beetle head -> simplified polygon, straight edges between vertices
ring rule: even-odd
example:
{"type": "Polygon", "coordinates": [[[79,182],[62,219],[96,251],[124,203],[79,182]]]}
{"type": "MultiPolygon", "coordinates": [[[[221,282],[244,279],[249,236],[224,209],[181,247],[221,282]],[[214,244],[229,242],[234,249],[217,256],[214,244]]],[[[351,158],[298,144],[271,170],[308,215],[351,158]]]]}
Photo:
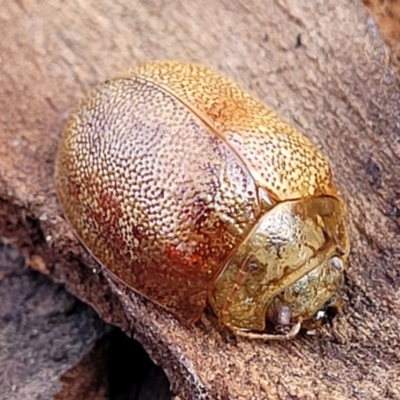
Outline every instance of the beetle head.
{"type": "MultiPolygon", "coordinates": [[[[320,196],[278,203],[263,216],[231,258],[220,276],[210,297],[211,304],[224,322],[236,331],[264,331],[267,325],[273,325],[277,338],[285,338],[295,336],[301,325],[308,329],[314,329],[323,324],[340,304],[340,297],[337,293],[342,283],[349,250],[349,243],[343,205],[340,200],[329,196],[320,196]]],[[[265,335],[270,339],[274,335],[265,335]]]]}
{"type": "Polygon", "coordinates": [[[334,255],[325,262],[302,277],[287,287],[283,291],[273,298],[267,309],[267,320],[273,323],[276,331],[282,334],[286,334],[290,330],[294,323],[300,321],[303,328],[310,330],[317,329],[331,320],[340,310],[342,303],[342,299],[338,292],[343,281],[344,263],[340,257],[334,255]]]}

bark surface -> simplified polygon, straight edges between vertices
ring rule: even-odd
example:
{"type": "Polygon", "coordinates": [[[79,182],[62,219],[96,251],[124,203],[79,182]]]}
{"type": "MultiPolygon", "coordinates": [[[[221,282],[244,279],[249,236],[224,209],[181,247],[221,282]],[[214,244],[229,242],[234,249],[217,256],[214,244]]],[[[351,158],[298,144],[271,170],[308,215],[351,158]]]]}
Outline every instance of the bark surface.
{"type": "Polygon", "coordinates": [[[79,2],[21,0],[13,2],[0,0],[0,234],[13,238],[37,268],[44,268],[54,279],[64,282],[71,292],[94,307],[104,320],[118,326],[141,341],[154,360],[164,368],[170,379],[173,390],[182,399],[400,399],[400,194],[400,92],[395,73],[389,66],[389,54],[372,19],[357,1],[339,0],[334,2],[273,0],[198,2],[143,0],[128,4],[122,0],[90,0],[79,2]],[[343,292],[345,302],[344,311],[332,328],[327,327],[315,336],[303,336],[288,343],[261,343],[232,337],[226,330],[217,329],[209,312],[195,326],[184,326],[160,308],[108,280],[78,243],[61,214],[54,191],[53,168],[58,141],[67,116],[87,89],[132,65],[151,59],[181,59],[209,64],[251,90],[312,140],[331,160],[336,180],[348,207],[352,249],[350,263],[343,292]]]}
{"type": "Polygon", "coordinates": [[[55,283],[47,277],[27,267],[23,256],[9,244],[5,243],[0,239],[0,399],[15,400],[50,399],[56,396],[57,400],[68,399],[106,400],[108,391],[108,381],[104,379],[106,364],[102,343],[106,342],[107,333],[113,329],[102,322],[92,309],[64,290],[61,285],[55,283]]]}

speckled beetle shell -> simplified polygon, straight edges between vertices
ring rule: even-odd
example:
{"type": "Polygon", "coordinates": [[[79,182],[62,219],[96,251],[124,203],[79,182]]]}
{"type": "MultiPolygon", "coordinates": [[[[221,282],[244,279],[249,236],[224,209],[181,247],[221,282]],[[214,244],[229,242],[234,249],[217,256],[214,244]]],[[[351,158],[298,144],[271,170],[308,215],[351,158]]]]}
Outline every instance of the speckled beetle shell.
{"type": "Polygon", "coordinates": [[[340,300],[338,294],[349,251],[349,245],[344,208],[334,184],[328,161],[308,140],[257,99],[230,80],[203,66],[177,62],[154,62],[137,67],[95,88],[70,118],[62,137],[56,164],[56,187],[63,211],[79,238],[101,264],[136,291],[171,311],[183,320],[193,322],[199,319],[208,301],[220,320],[238,335],[266,339],[283,339],[295,337],[303,324],[306,328],[319,327],[329,307],[337,307],[340,300]]]}

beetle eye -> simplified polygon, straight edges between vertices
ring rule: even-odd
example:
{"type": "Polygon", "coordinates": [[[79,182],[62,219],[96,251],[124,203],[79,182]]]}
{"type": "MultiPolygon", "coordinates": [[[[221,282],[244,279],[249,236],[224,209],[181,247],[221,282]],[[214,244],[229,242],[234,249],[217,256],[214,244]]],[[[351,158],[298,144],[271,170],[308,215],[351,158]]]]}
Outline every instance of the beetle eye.
{"type": "Polygon", "coordinates": [[[283,326],[291,325],[290,324],[292,316],[292,313],[289,307],[287,306],[283,306],[279,308],[277,316],[277,324],[283,326]]]}
{"type": "Polygon", "coordinates": [[[343,270],[344,269],[344,265],[342,260],[339,257],[335,256],[331,258],[330,257],[329,264],[333,271],[339,271],[339,272],[343,270]]]}

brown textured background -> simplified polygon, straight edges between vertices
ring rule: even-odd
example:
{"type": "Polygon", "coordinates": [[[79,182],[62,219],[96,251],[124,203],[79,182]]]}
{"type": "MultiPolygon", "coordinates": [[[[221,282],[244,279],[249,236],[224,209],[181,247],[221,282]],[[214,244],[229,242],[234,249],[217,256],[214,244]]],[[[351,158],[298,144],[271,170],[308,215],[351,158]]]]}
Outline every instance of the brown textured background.
{"type": "MultiPolygon", "coordinates": [[[[73,2],[21,0],[13,2],[0,0],[0,234],[13,238],[28,255],[41,256],[54,279],[62,280],[72,292],[93,306],[105,320],[119,326],[142,342],[153,358],[166,370],[174,391],[182,399],[400,399],[400,183],[400,91],[388,62],[389,55],[372,20],[357,1],[308,1],[270,0],[199,2],[145,0],[130,3],[106,0],[73,2]],[[250,89],[315,142],[330,157],[339,187],[348,206],[352,239],[351,261],[344,291],[345,303],[344,314],[337,319],[333,329],[327,328],[315,337],[302,337],[290,343],[263,343],[233,338],[227,331],[216,329],[210,316],[204,317],[196,326],[185,327],[157,307],[108,283],[77,243],[59,212],[52,179],[53,165],[58,139],[67,115],[88,88],[136,62],[162,58],[192,60],[213,66],[250,89]]],[[[39,269],[44,268],[37,257],[31,261],[39,269]]]]}
{"type": "Polygon", "coordinates": [[[391,66],[399,77],[400,73],[400,2],[397,0],[362,0],[362,2],[373,17],[374,17],[382,38],[388,46],[390,50],[390,56],[391,66]]]}

